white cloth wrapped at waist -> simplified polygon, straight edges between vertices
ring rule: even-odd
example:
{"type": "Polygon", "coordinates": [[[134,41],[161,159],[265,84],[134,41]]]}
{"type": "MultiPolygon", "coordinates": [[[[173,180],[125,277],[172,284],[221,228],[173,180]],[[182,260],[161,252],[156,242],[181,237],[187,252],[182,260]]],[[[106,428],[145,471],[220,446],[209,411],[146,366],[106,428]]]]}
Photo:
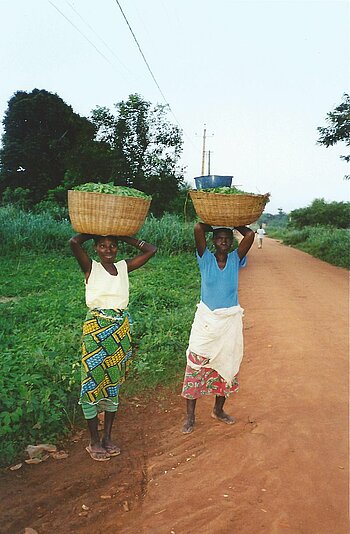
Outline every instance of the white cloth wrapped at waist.
{"type": "Polygon", "coordinates": [[[243,356],[243,336],[242,319],[244,310],[239,306],[233,306],[229,308],[219,308],[212,311],[201,301],[198,305],[192,326],[187,353],[187,364],[192,368],[198,370],[203,366],[211,368],[218,372],[221,377],[225,380],[227,384],[231,385],[234,376],[238,373],[243,356]],[[209,360],[202,365],[197,365],[190,361],[188,357],[190,352],[204,357],[209,360]]]}

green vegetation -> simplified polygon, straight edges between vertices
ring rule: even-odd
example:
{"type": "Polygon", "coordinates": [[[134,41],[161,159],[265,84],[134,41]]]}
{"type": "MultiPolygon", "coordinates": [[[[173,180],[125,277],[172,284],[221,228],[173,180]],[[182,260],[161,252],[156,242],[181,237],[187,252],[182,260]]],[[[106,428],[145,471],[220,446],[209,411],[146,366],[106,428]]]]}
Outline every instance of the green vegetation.
{"type": "Polygon", "coordinates": [[[324,199],[316,199],[307,207],[294,210],[290,213],[290,218],[291,226],[298,228],[303,228],[306,226],[314,226],[319,225],[328,226],[332,226],[336,228],[348,228],[350,223],[350,202],[331,202],[327,203],[324,199]]]}
{"type": "MultiPolygon", "coordinates": [[[[11,256],[0,259],[0,265],[4,282],[1,289],[0,306],[2,316],[6,317],[1,334],[3,350],[0,365],[1,408],[0,421],[1,461],[6,465],[22,452],[27,444],[53,440],[62,435],[81,417],[77,403],[80,381],[80,353],[81,329],[85,314],[83,279],[75,260],[56,254],[48,253],[39,255],[27,254],[15,258],[11,256]]],[[[158,256],[143,268],[130,274],[131,296],[129,308],[134,320],[134,337],[135,359],[131,377],[126,386],[139,391],[162,384],[169,384],[177,374],[183,371],[189,332],[199,294],[199,277],[194,254],[183,254],[174,257],[158,256]]]]}
{"type": "Polygon", "coordinates": [[[350,220],[350,202],[332,202],[328,203],[323,199],[315,199],[310,206],[292,211],[288,217],[281,209],[279,214],[275,216],[264,214],[259,221],[267,224],[266,230],[268,235],[282,240],[284,244],[296,247],[334,265],[346,268],[350,268],[350,230],[348,229],[350,220]]]}
{"type": "Polygon", "coordinates": [[[293,246],[329,263],[341,267],[350,268],[350,229],[339,229],[332,227],[319,226],[315,227],[310,226],[303,229],[288,229],[266,228],[268,236],[282,240],[284,244],[293,246]]]}
{"type": "MultiPolygon", "coordinates": [[[[317,127],[319,134],[318,144],[323,145],[327,147],[332,146],[340,142],[344,142],[348,148],[350,145],[350,95],[344,92],[342,102],[331,112],[327,113],[326,121],[329,125],[326,127],[317,127]]],[[[340,158],[347,162],[350,162],[350,154],[341,156],[340,158]]],[[[344,178],[350,180],[350,175],[345,175],[344,178]]]]}
{"type": "MultiPolygon", "coordinates": [[[[37,214],[21,210],[13,206],[0,206],[0,255],[6,255],[13,249],[17,253],[25,251],[36,253],[43,253],[55,251],[66,256],[71,254],[67,241],[74,233],[68,219],[55,220],[55,213],[45,212],[37,214]]],[[[170,214],[166,214],[158,220],[152,216],[148,217],[139,233],[138,237],[156,245],[160,254],[176,254],[186,251],[193,252],[193,223],[185,223],[182,217],[170,214]]],[[[132,252],[132,248],[122,245],[120,250],[132,252]]]]}
{"type": "MultiPolygon", "coordinates": [[[[250,193],[244,191],[239,189],[234,186],[229,187],[227,186],[222,186],[224,187],[207,188],[202,190],[202,191],[212,193],[224,194],[235,195],[244,195],[261,196],[260,194],[250,193]]],[[[269,197],[270,196],[266,195],[266,203],[269,202],[269,197]]]]}
{"type": "Polygon", "coordinates": [[[81,117],[57,95],[42,89],[35,89],[29,92],[17,91],[10,100],[3,121],[4,132],[0,152],[0,196],[4,202],[17,201],[21,208],[33,208],[42,203],[44,208],[54,201],[62,208],[67,207],[67,191],[78,185],[89,182],[111,183],[118,186],[131,187],[152,196],[150,211],[157,217],[167,211],[177,211],[174,202],[184,185],[183,169],[180,163],[183,142],[181,129],[167,120],[168,107],[163,105],[153,105],[137,94],[131,94],[126,100],[116,103],[113,112],[104,107],[96,107],[89,118],[81,117]]]}
{"type": "Polygon", "coordinates": [[[72,189],[84,192],[90,192],[108,194],[119,196],[137,197],[146,199],[150,199],[152,197],[140,191],[131,187],[120,186],[116,186],[111,182],[106,184],[89,182],[75,187],[72,189]]]}
{"type": "Polygon", "coordinates": [[[223,187],[208,188],[201,190],[205,192],[224,194],[236,194],[234,195],[241,194],[251,194],[253,193],[248,193],[241,190],[240,190],[234,186],[228,187],[230,186],[221,186],[223,187]]]}

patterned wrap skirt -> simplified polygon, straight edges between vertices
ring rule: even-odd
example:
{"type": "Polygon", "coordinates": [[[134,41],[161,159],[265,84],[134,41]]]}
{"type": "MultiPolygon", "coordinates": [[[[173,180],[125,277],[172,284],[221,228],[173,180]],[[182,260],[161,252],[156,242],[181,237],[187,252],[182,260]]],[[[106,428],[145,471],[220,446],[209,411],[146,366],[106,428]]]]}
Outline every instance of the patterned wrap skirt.
{"type": "Polygon", "coordinates": [[[85,418],[90,419],[94,417],[101,411],[116,411],[118,407],[120,387],[125,380],[132,356],[131,335],[131,316],[126,310],[100,309],[91,309],[87,313],[83,328],[81,375],[81,389],[79,403],[82,407],[85,418]]]}
{"type": "Polygon", "coordinates": [[[234,377],[231,385],[229,386],[224,379],[220,376],[218,372],[208,367],[205,367],[205,363],[209,361],[204,357],[191,352],[190,352],[188,356],[189,361],[197,365],[204,365],[198,370],[194,369],[187,364],[186,366],[182,392],[181,394],[184,398],[193,400],[202,397],[203,395],[212,394],[227,397],[232,393],[237,392],[239,388],[238,374],[234,377]]]}

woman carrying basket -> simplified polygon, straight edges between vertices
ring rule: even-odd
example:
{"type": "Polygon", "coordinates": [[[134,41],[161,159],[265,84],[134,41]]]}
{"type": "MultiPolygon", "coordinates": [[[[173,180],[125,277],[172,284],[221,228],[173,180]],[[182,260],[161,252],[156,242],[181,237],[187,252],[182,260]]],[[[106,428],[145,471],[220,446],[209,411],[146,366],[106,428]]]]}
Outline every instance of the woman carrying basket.
{"type": "Polygon", "coordinates": [[[105,461],[121,453],[120,449],[111,439],[112,427],[119,401],[119,390],[125,379],[132,355],[130,328],[130,316],[127,310],[129,299],[129,286],[128,273],[144,265],[156,252],[156,246],[127,236],[96,236],[85,234],[78,234],[70,239],[71,249],[85,276],[86,300],[88,310],[83,327],[82,360],[82,380],[79,404],[81,404],[84,416],[87,421],[90,434],[90,443],[86,450],[94,460],[105,461]],[[118,249],[118,241],[122,241],[139,249],[141,253],[131,259],[115,262],[118,249]],[[88,239],[94,239],[94,247],[101,262],[92,261],[82,246],[88,239]],[[103,436],[101,441],[98,430],[98,413],[105,411],[103,436]]]}
{"type": "Polygon", "coordinates": [[[205,394],[215,394],[215,400],[212,417],[226,424],[234,424],[234,418],[225,413],[223,409],[226,398],[232,393],[238,390],[238,371],[243,355],[242,310],[238,302],[238,270],[246,264],[246,255],[254,241],[254,231],[244,226],[235,228],[244,236],[237,249],[230,252],[233,242],[233,231],[228,228],[213,228],[205,223],[196,223],[194,230],[197,259],[201,275],[201,296],[192,326],[187,353],[187,363],[182,391],[182,395],[187,401],[187,416],[182,429],[185,434],[192,432],[195,422],[195,414],[196,400],[205,394]],[[205,233],[212,231],[215,253],[211,253],[207,247],[205,233]]]}

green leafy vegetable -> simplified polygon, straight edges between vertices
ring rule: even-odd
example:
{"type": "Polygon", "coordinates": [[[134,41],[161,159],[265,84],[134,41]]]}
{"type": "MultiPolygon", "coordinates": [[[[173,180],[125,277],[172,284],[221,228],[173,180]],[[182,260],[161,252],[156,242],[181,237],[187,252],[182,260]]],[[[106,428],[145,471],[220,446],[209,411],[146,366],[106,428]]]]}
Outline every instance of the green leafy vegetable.
{"type": "MultiPolygon", "coordinates": [[[[222,186],[224,187],[208,188],[201,190],[202,191],[206,192],[223,194],[240,195],[247,195],[262,196],[259,194],[253,193],[249,193],[238,189],[234,186],[230,187],[226,186],[222,186]]],[[[269,202],[269,194],[264,195],[266,198],[266,203],[269,202]]]]}
{"type": "Polygon", "coordinates": [[[151,197],[140,191],[136,189],[130,187],[122,186],[116,186],[112,183],[95,183],[89,182],[75,187],[74,190],[89,192],[109,194],[120,196],[139,197],[139,198],[150,199],[151,197]]]}
{"type": "Polygon", "coordinates": [[[252,193],[248,193],[238,189],[233,186],[231,187],[225,186],[221,187],[203,189],[204,192],[218,193],[223,194],[254,194],[252,193]]]}

